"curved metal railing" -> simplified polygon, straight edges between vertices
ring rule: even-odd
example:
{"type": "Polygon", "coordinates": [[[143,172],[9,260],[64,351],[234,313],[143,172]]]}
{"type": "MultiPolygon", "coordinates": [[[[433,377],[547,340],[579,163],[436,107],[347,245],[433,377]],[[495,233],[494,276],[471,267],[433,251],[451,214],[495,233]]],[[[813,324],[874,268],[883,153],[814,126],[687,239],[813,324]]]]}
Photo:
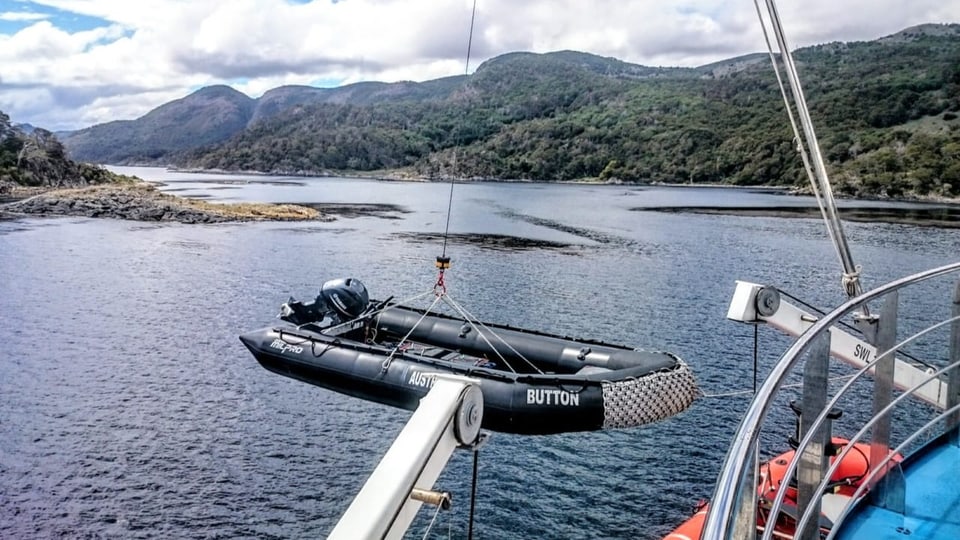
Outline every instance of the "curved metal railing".
{"type": "Polygon", "coordinates": [[[730,446],[713,495],[702,539],[749,538],[759,535],[757,525],[757,494],[761,449],[759,444],[764,422],[786,381],[801,363],[822,362],[822,376],[810,376],[810,367],[805,365],[813,394],[804,389],[804,396],[823,395],[823,400],[811,399],[802,414],[816,418],[802,422],[806,430],[801,434],[798,447],[776,492],[762,531],[763,539],[781,536],[773,531],[783,511],[784,500],[793,478],[803,478],[798,483],[809,495],[807,501],[802,493],[797,498],[795,538],[821,538],[819,520],[822,496],[829,488],[831,478],[848,452],[870,431],[872,438],[868,472],[838,517],[830,533],[832,537],[859,497],[897,464],[900,454],[918,439],[939,426],[943,429],[955,428],[960,417],[960,281],[953,288],[951,313],[943,321],[930,325],[896,343],[899,298],[900,291],[937,278],[960,276],[960,263],[954,263],[899,279],[850,300],[820,319],[792,344],[773,368],[751,403],[730,446]],[[830,331],[833,326],[868,302],[872,303],[884,302],[882,312],[876,316],[876,357],[856,373],[828,400],[827,358],[830,352],[830,331]],[[843,399],[853,399],[851,388],[873,373],[873,413],[830,465],[825,452],[831,440],[828,421],[834,408],[843,399]],[[933,362],[944,367],[928,370],[923,378],[894,398],[892,388],[896,352],[904,347],[945,332],[944,327],[950,327],[946,361],[933,362]],[[890,443],[890,425],[894,409],[905,404],[922,386],[945,379],[947,391],[946,408],[934,413],[930,421],[909,433],[896,445],[890,443]]]}

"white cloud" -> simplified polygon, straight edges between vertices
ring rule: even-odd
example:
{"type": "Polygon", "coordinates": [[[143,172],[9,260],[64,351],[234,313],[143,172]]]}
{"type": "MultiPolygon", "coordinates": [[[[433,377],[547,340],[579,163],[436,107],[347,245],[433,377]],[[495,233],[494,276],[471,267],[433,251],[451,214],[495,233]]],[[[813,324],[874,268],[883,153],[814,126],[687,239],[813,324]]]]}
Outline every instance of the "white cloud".
{"type": "Polygon", "coordinates": [[[5,21],[33,21],[45,19],[49,17],[48,15],[44,14],[29,12],[4,12],[0,14],[0,20],[5,21]]]}
{"type": "MultiPolygon", "coordinates": [[[[306,4],[272,0],[39,0],[33,2],[60,11],[62,15],[32,23],[11,35],[0,35],[0,108],[17,121],[26,121],[53,129],[74,128],[110,120],[135,118],[162,104],[207,84],[227,83],[254,97],[275,86],[325,80],[352,82],[367,80],[424,80],[463,73],[472,0],[319,0],[306,4]],[[72,15],[105,20],[103,27],[71,33],[63,21],[72,15]]],[[[752,2],[744,0],[682,0],[667,2],[608,0],[479,0],[470,69],[492,56],[518,50],[539,52],[574,49],[647,65],[700,65],[765,48],[752,2]]],[[[781,4],[781,14],[794,47],[824,42],[873,39],[922,22],[960,22],[960,2],[936,0],[809,0],[781,4]]]]}

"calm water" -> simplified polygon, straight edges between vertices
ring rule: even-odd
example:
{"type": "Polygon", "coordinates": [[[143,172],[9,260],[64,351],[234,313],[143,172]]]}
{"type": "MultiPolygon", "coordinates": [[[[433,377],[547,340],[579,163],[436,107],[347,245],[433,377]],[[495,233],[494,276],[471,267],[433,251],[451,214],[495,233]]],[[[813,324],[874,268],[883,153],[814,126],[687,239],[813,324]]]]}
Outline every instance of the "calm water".
{"type": "MultiPolygon", "coordinates": [[[[310,297],[324,280],[348,275],[362,279],[375,297],[412,295],[432,287],[440,244],[420,235],[443,231],[449,186],[334,179],[272,179],[175,174],[145,169],[133,171],[181,194],[228,201],[380,203],[398,205],[403,211],[310,224],[161,225],[109,220],[69,218],[0,220],[0,511],[0,538],[279,538],[323,536],[328,533],[410,415],[283,378],[264,371],[236,339],[240,332],[273,323],[279,304],[289,296],[310,297]]],[[[639,207],[809,204],[808,200],[748,191],[527,184],[457,185],[450,228],[465,235],[447,247],[455,265],[446,277],[451,295],[482,319],[676,352],[690,363],[708,395],[750,387],[753,328],[724,320],[735,278],[775,284],[827,308],[839,304],[838,263],[818,220],[672,214],[632,210],[639,207]],[[496,249],[470,242],[471,235],[505,234],[560,243],[561,248],[496,249]]],[[[480,538],[658,538],[685,518],[696,501],[710,494],[720,459],[747,401],[737,398],[704,398],[676,419],[639,429],[530,438],[496,433],[481,453],[476,532],[480,538]]],[[[960,234],[944,229],[863,223],[846,227],[869,286],[956,259],[960,249],[960,234]]],[[[455,508],[439,517],[430,537],[465,537],[472,456],[458,452],[437,485],[454,493],[455,508]]],[[[788,342],[771,331],[761,332],[761,372],[774,362],[788,342]]],[[[424,510],[409,537],[421,538],[431,515],[424,510]]],[[[784,441],[793,421],[783,415],[784,441]]]]}

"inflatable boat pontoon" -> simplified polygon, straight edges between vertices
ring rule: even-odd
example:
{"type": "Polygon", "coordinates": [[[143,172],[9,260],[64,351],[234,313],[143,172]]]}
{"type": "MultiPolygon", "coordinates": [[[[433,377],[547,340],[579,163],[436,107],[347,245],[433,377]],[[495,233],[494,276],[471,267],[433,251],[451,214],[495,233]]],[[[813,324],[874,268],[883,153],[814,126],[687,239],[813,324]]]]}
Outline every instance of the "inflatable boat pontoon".
{"type": "Polygon", "coordinates": [[[427,393],[438,373],[458,374],[477,379],[484,398],[483,428],[496,431],[526,434],[543,434],[638,426],[670,417],[684,411],[699,393],[687,364],[671,353],[639,350],[595,341],[574,339],[500,325],[481,323],[386,302],[369,301],[364,285],[353,278],[326,282],[314,303],[287,302],[279,317],[297,326],[262,328],[239,337],[262,365],[272,372],[363,399],[412,410],[427,393]]]}

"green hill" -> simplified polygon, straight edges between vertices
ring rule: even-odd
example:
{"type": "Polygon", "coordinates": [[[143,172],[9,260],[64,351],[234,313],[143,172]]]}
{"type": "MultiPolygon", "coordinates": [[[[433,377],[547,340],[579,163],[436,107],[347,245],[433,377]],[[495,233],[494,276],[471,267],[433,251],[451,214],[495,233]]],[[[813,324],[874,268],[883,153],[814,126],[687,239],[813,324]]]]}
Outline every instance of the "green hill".
{"type": "Polygon", "coordinates": [[[163,158],[171,153],[200,145],[205,145],[224,141],[245,128],[253,114],[255,102],[247,96],[227,86],[213,86],[203,88],[190,95],[159,107],[137,120],[116,121],[98,125],[71,133],[64,137],[64,143],[74,159],[99,163],[123,164],[128,163],[147,163],[163,158]]]}
{"type": "Polygon", "coordinates": [[[260,121],[307,104],[347,104],[370,105],[387,101],[428,100],[448,97],[461,83],[462,77],[449,77],[423,83],[401,82],[397,83],[363,82],[336,88],[317,88],[306,86],[284,86],[270,90],[258,99],[253,99],[227,86],[205,87],[183,98],[163,105],[135,120],[115,121],[64,134],[63,141],[72,157],[83,161],[117,164],[168,164],[173,156],[184,151],[225,141],[260,121]]]}
{"type": "MultiPolygon", "coordinates": [[[[305,174],[398,170],[421,176],[557,181],[595,179],[604,181],[806,185],[767,55],[748,55],[696,68],[654,68],[573,51],[546,54],[512,53],[486,61],[469,77],[454,77],[421,83],[362,83],[334,89],[287,87],[273,90],[254,102],[246,124],[212,138],[186,134],[175,120],[163,125],[180,144],[152,154],[113,154],[112,160],[150,156],[185,167],[305,174]]],[[[847,194],[900,196],[906,194],[957,196],[960,189],[960,25],[923,25],[871,42],[833,43],[801,49],[795,53],[811,112],[837,188],[847,194]]],[[[86,158],[93,151],[78,152],[72,137],[66,142],[74,156],[86,158]]],[[[88,142],[109,147],[112,141],[93,137],[88,142]]],[[[156,133],[158,127],[140,127],[144,134],[156,133]]]]}

